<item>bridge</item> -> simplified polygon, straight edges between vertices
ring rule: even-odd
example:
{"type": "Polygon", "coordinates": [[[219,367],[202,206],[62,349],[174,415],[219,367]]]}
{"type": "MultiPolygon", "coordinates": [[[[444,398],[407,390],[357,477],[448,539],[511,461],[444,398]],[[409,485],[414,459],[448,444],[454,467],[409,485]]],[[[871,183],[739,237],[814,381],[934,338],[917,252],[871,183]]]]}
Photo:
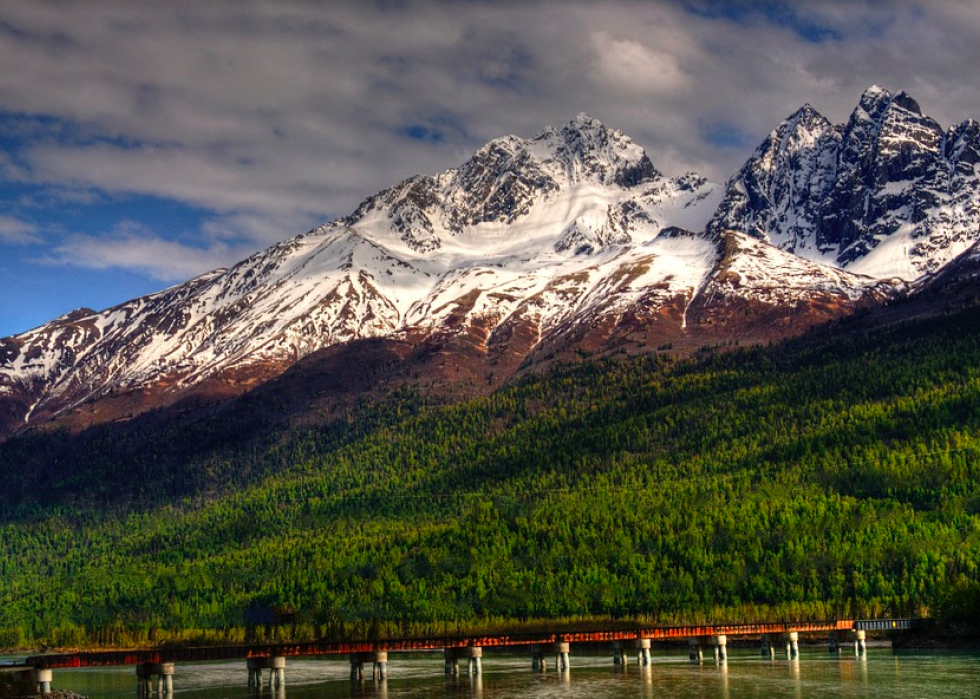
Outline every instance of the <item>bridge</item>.
{"type": "Polygon", "coordinates": [[[626,665],[630,651],[634,651],[640,665],[649,665],[651,642],[688,640],[691,661],[702,661],[705,648],[710,648],[716,661],[727,660],[727,645],[730,638],[759,638],[763,657],[775,658],[777,645],[784,646],[787,659],[799,658],[799,635],[827,634],[831,651],[839,651],[842,645],[852,645],[856,655],[865,653],[867,631],[890,632],[921,628],[930,622],[923,619],[876,619],[657,627],[598,631],[549,632],[363,640],[322,640],[309,642],[196,647],[168,647],[111,651],[92,651],[35,655],[16,665],[0,666],[0,671],[19,673],[24,683],[34,683],[38,692],[49,693],[55,669],[130,665],[136,668],[138,693],[148,696],[153,690],[152,678],[156,677],[158,694],[172,693],[176,664],[186,662],[245,660],[249,687],[262,684],[262,672],[267,669],[269,686],[284,687],[286,658],[305,656],[349,656],[352,679],[363,679],[365,665],[371,664],[375,679],[387,678],[388,653],[431,651],[442,651],[447,675],[459,673],[459,660],[466,660],[470,674],[481,674],[483,650],[498,648],[527,648],[532,658],[532,670],[546,671],[549,658],[554,657],[556,670],[567,671],[570,666],[570,652],[573,644],[611,644],[614,664],[626,665]]]}

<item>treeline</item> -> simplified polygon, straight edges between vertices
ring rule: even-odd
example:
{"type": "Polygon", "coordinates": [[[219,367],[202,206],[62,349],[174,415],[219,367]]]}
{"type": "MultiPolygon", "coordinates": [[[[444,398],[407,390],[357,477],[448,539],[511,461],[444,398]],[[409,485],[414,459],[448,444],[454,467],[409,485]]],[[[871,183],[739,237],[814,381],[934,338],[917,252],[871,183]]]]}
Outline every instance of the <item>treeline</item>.
{"type": "MultiPolygon", "coordinates": [[[[704,356],[682,362],[659,355],[583,363],[528,377],[485,398],[438,406],[407,389],[332,424],[279,434],[244,429],[242,422],[201,421],[185,433],[162,432],[180,444],[171,447],[137,440],[98,467],[129,508],[109,511],[85,498],[21,504],[0,525],[0,646],[213,642],[353,637],[508,629],[519,623],[669,623],[941,614],[973,604],[980,555],[980,318],[974,311],[907,327],[704,356]],[[206,497],[158,498],[126,490],[165,451],[188,454],[180,469],[205,484],[239,467],[244,475],[206,497]]],[[[3,446],[0,459],[29,458],[54,435],[3,446]]],[[[78,459],[94,465],[95,454],[81,451],[78,459]]]]}

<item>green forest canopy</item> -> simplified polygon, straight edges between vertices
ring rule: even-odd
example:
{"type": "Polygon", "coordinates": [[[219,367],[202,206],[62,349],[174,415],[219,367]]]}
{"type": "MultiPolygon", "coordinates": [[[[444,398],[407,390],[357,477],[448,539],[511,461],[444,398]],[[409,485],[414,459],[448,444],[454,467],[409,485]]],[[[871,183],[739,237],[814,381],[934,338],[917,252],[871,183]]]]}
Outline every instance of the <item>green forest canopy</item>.
{"type": "MultiPolygon", "coordinates": [[[[177,424],[153,438],[106,450],[93,442],[73,455],[73,467],[45,471],[46,488],[65,497],[19,502],[0,523],[0,647],[357,636],[504,628],[517,623],[585,623],[599,618],[664,623],[943,614],[952,604],[975,599],[980,550],[980,316],[976,310],[919,324],[677,360],[657,355],[586,362],[527,377],[486,397],[439,405],[405,389],[336,423],[271,436],[217,419],[193,426],[177,424]],[[207,497],[174,497],[174,482],[227,481],[207,497]],[[152,473],[168,484],[154,496],[152,473]]],[[[28,485],[31,462],[65,435],[16,439],[0,447],[0,470],[28,485]]]]}

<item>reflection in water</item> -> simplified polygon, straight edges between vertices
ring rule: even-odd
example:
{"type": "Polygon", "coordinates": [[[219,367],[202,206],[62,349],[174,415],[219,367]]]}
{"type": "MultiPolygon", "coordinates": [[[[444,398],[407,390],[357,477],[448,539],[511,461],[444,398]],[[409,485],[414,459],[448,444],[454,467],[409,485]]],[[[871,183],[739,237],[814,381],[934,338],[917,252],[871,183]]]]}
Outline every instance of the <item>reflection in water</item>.
{"type": "MultiPolygon", "coordinates": [[[[933,699],[974,699],[980,682],[980,654],[928,654],[894,656],[888,651],[875,649],[869,658],[808,653],[801,661],[761,660],[755,648],[731,656],[727,663],[690,664],[686,651],[660,655],[651,666],[630,666],[627,673],[615,670],[607,655],[577,653],[574,682],[569,673],[532,673],[524,655],[491,654],[484,660],[484,675],[445,677],[441,658],[423,654],[392,658],[390,679],[350,681],[348,664],[338,659],[298,660],[290,663],[287,690],[273,691],[265,683],[259,691],[248,692],[245,669],[238,663],[186,663],[177,668],[174,699],[287,699],[321,699],[493,699],[618,699],[625,696],[653,699],[819,699],[842,697],[850,699],[875,699],[888,696],[929,697],[933,699]]],[[[86,670],[56,670],[54,678],[55,689],[73,691],[93,699],[137,699],[133,668],[95,668],[86,670]]],[[[154,694],[150,699],[170,699],[154,694]]]]}
{"type": "Polygon", "coordinates": [[[801,672],[801,661],[797,658],[790,661],[790,665],[793,690],[793,696],[797,699],[801,699],[803,694],[801,672]]]}
{"type": "Polygon", "coordinates": [[[460,698],[465,697],[475,699],[482,699],[484,695],[484,681],[482,673],[465,676],[446,676],[444,686],[445,696],[449,697],[460,698]]]}
{"type": "Polygon", "coordinates": [[[645,699],[652,699],[658,694],[655,692],[654,681],[654,669],[650,666],[641,666],[640,676],[641,678],[643,690],[641,696],[645,699]]]}
{"type": "Polygon", "coordinates": [[[388,683],[387,679],[371,679],[367,680],[359,679],[350,681],[351,692],[350,696],[357,699],[387,699],[388,695],[388,683]]]}

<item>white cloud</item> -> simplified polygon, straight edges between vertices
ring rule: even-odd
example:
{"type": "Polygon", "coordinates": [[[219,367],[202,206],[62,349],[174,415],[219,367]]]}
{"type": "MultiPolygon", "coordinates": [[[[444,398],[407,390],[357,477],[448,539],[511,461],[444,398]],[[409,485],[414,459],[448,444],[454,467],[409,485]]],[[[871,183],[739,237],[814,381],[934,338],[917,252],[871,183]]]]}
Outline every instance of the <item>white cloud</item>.
{"type": "Polygon", "coordinates": [[[509,133],[527,136],[585,111],[630,134],[649,150],[655,166],[672,174],[693,168],[719,181],[731,174],[776,123],[807,100],[836,122],[846,118],[864,88],[873,83],[910,91],[928,112],[945,124],[980,115],[980,94],[973,87],[974,67],[980,59],[980,14],[962,1],[827,0],[793,3],[796,20],[774,21],[761,12],[739,21],[698,15],[669,0],[547,0],[491,3],[424,0],[390,3],[269,0],[145,3],[122,0],[6,0],[0,10],[0,111],[44,118],[25,132],[16,159],[0,161],[0,176],[61,191],[147,194],[216,212],[195,235],[173,242],[147,231],[114,230],[71,238],[47,256],[60,263],[127,266],[170,281],[207,263],[228,264],[230,256],[301,232],[323,219],[347,214],[364,198],[416,172],[431,173],[457,165],[486,140],[509,133]],[[704,139],[705,125],[746,134],[745,149],[718,149],[704,139]],[[793,21],[829,29],[838,39],[821,42],[808,41],[793,21]],[[423,126],[432,137],[416,141],[404,135],[408,126],[423,126]]]}
{"type": "Polygon", "coordinates": [[[601,30],[592,36],[598,80],[612,80],[624,89],[655,94],[675,90],[685,85],[687,78],[680,69],[677,56],[667,51],[650,48],[639,41],[627,38],[616,38],[607,32],[601,30]]]}
{"type": "Polygon", "coordinates": [[[36,225],[18,219],[13,217],[0,215],[0,242],[20,245],[40,243],[42,240],[36,225]]]}
{"type": "Polygon", "coordinates": [[[140,223],[131,221],[121,221],[113,230],[101,235],[77,234],[69,236],[36,261],[42,264],[77,267],[98,270],[120,268],[138,271],[162,282],[182,281],[223,265],[229,257],[243,256],[244,250],[232,250],[220,242],[204,248],[162,238],[140,223]]]}

